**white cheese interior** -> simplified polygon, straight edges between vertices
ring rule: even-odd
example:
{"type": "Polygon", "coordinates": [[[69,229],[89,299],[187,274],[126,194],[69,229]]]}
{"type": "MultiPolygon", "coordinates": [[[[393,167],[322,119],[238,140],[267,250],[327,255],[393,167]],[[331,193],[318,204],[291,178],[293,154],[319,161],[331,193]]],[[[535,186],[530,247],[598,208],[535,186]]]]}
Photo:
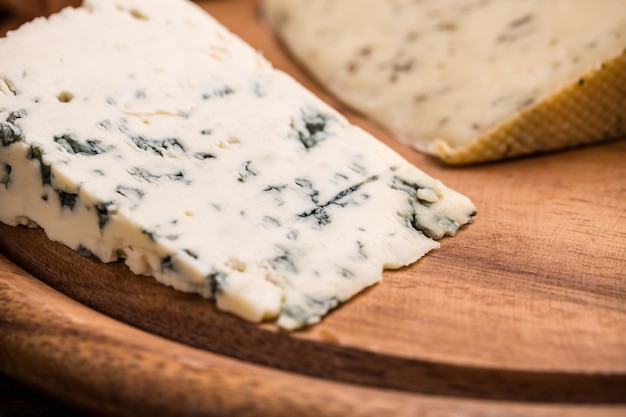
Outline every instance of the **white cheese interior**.
{"type": "Polygon", "coordinates": [[[546,98],[600,66],[605,60],[619,56],[626,47],[626,2],[621,0],[364,0],[263,0],[264,9],[293,53],[326,86],[343,100],[382,124],[419,149],[433,152],[432,144],[435,139],[445,140],[452,148],[461,146],[488,132],[526,108],[546,98]]]}
{"type": "Polygon", "coordinates": [[[317,322],[328,311],[381,278],[382,268],[408,265],[439,245],[434,239],[453,234],[476,213],[470,200],[420,171],[283,74],[191,2],[183,0],[87,0],[84,6],[29,23],[0,41],[0,56],[14,58],[0,62],[0,220],[9,224],[38,224],[52,238],[86,255],[93,254],[107,263],[123,257],[133,273],[151,275],[176,289],[214,298],[219,308],[254,322],[278,317],[278,325],[289,330],[317,322]]]}

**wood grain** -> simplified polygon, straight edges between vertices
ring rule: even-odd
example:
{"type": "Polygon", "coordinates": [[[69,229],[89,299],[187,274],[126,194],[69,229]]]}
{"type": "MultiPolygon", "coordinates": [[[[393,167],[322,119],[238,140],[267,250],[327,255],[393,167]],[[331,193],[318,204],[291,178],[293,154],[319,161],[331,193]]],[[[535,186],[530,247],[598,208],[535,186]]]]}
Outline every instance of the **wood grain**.
{"type": "MultiPolygon", "coordinates": [[[[292,334],[276,331],[272,325],[258,326],[220,312],[205,299],[171,290],[150,278],[134,276],[122,263],[106,265],[89,258],[84,258],[59,244],[51,244],[41,230],[0,226],[0,248],[10,257],[45,282],[93,309],[152,333],[209,351],[260,364],[334,380],[401,390],[449,396],[551,402],[603,403],[625,401],[626,375],[621,369],[620,357],[625,351],[606,352],[614,329],[599,330],[586,322],[580,323],[571,335],[587,342],[565,348],[557,344],[553,355],[547,350],[554,331],[566,338],[568,320],[560,309],[564,309],[578,321],[595,314],[611,315],[611,308],[592,307],[580,312],[581,304],[558,301],[558,291],[541,295],[536,302],[552,306],[539,311],[547,319],[531,326],[526,322],[518,323],[515,332],[535,332],[537,336],[522,343],[525,350],[538,350],[513,367],[505,364],[519,339],[507,339],[491,346],[485,343],[483,355],[491,354],[492,367],[477,366],[471,361],[463,361],[459,351],[471,359],[470,353],[483,347],[482,341],[464,341],[466,351],[459,347],[457,328],[449,325],[455,317],[446,316],[463,300],[446,296],[447,307],[437,296],[438,286],[428,285],[421,287],[401,282],[415,279],[404,277],[411,268],[395,273],[382,284],[362,295],[335,313],[321,324],[308,331],[292,334]],[[415,325],[410,320],[421,321],[425,318],[432,338],[448,339],[458,350],[431,344],[421,345],[417,339],[412,350],[406,347],[415,325]],[[427,290],[431,295],[414,294],[425,302],[442,304],[426,313],[413,311],[414,300],[399,302],[395,293],[399,284],[402,292],[418,293],[427,290]],[[587,356],[585,363],[559,361],[558,354],[573,356],[587,356]],[[616,358],[614,362],[606,361],[607,352],[616,358]],[[428,354],[439,354],[439,360],[429,359],[428,354]],[[544,367],[532,366],[531,359],[544,367]],[[545,362],[538,362],[534,355],[541,357],[545,362]],[[445,357],[440,351],[452,351],[445,357]]],[[[500,304],[481,309],[482,298],[478,298],[466,313],[487,327],[490,320],[502,320],[506,312],[500,304]]],[[[499,289],[483,288],[478,296],[485,297],[485,292],[499,289]]],[[[524,302],[535,302],[526,294],[524,302]]]]}
{"type": "MultiPolygon", "coordinates": [[[[492,402],[469,399],[564,403],[626,403],[626,148],[624,140],[571,151],[465,168],[449,168],[398,143],[386,132],[333,100],[285,54],[256,13],[256,0],[202,1],[200,5],[290,74],[425,171],[471,197],[480,211],[474,223],[454,237],[442,240],[442,247],[408,268],[385,273],[385,280],[334,312],[318,326],[293,334],[280,332],[270,325],[252,325],[216,310],[208,301],[163,287],[150,278],[132,276],[122,264],[105,265],[76,255],[60,245],[49,243],[41,231],[0,226],[0,251],[33,275],[90,308],[146,331],[131,334],[139,341],[137,345],[113,337],[122,324],[103,317],[64,298],[5,263],[10,272],[0,286],[1,366],[32,383],[53,390],[50,379],[35,368],[55,355],[54,348],[69,349],[68,342],[81,344],[81,367],[101,353],[115,358],[140,357],[144,376],[155,378],[154,366],[179,366],[176,359],[160,351],[173,346],[211,357],[211,366],[238,363],[214,353],[286,371],[272,371],[272,378],[286,383],[268,386],[256,380],[269,393],[288,387],[292,377],[301,383],[317,382],[318,395],[336,395],[327,390],[343,392],[347,382],[362,385],[350,406],[363,412],[363,399],[378,392],[401,391],[386,407],[396,410],[404,400],[421,407],[425,398],[441,405],[450,399],[462,414],[501,412],[492,402]],[[32,317],[21,316],[22,307],[40,321],[48,310],[64,318],[66,308],[76,312],[75,321],[51,320],[52,338],[39,343],[41,324],[29,332],[32,317]],[[5,357],[32,344],[28,354],[5,357]],[[100,322],[113,333],[98,332],[100,322]],[[151,353],[149,357],[142,356],[147,344],[151,353]],[[37,312],[39,301],[47,307],[37,312]]],[[[107,383],[90,376],[92,383],[77,396],[91,409],[107,383]]],[[[44,372],[67,384],[78,384],[79,377],[60,363],[44,372]]],[[[146,400],[148,390],[123,394],[126,404],[146,400]]],[[[621,408],[566,406],[565,411],[592,410],[611,413],[621,408]]],[[[109,378],[122,368],[107,368],[105,362],[92,365],[109,378]]],[[[204,389],[215,389],[209,381],[202,381],[204,389]]],[[[524,411],[546,410],[529,406],[524,411]]],[[[424,414],[440,412],[436,406],[424,414]]],[[[117,390],[127,387],[117,380],[117,390]]],[[[253,369],[270,369],[248,364],[253,369]]],[[[331,416],[333,410],[320,409],[331,416]]],[[[257,390],[251,396],[259,401],[257,390]]]]}
{"type": "Polygon", "coordinates": [[[625,405],[556,405],[513,403],[430,396],[343,384],[276,370],[235,360],[163,339],[121,323],[98,313],[66,297],[27,274],[0,255],[0,343],[0,369],[14,375],[91,415],[140,416],[179,416],[183,415],[228,416],[372,416],[473,416],[618,417],[626,412],[625,405]]]}

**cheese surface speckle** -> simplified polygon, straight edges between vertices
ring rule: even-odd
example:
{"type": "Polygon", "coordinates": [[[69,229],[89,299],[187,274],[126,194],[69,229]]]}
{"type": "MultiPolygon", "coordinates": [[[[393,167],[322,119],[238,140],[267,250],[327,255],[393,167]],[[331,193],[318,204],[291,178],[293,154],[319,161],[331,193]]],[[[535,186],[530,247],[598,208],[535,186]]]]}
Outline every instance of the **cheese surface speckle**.
{"type": "Polygon", "coordinates": [[[398,0],[394,1],[376,0],[263,0],[264,11],[293,55],[338,98],[383,125],[403,141],[422,151],[439,156],[443,161],[456,164],[482,162],[559,149],[626,136],[626,4],[621,0],[398,0]]]}
{"type": "Polygon", "coordinates": [[[310,325],[363,289],[381,280],[382,269],[408,265],[439,245],[435,239],[454,234],[476,214],[472,201],[416,168],[270,64],[264,58],[188,0],[86,0],[81,8],[69,8],[47,19],[39,18],[0,40],[0,55],[15,57],[0,63],[0,220],[11,225],[41,226],[49,237],[85,255],[109,262],[123,259],[134,273],[149,275],[174,288],[216,300],[217,307],[253,322],[275,319],[284,330],[310,325]]]}

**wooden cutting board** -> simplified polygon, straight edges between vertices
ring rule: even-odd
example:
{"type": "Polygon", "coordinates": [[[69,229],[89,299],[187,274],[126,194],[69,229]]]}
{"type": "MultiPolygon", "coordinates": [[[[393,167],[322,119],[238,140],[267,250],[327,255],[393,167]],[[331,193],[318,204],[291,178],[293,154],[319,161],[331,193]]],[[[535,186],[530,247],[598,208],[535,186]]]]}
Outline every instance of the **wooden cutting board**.
{"type": "Polygon", "coordinates": [[[253,325],[216,310],[206,299],[173,291],[149,278],[132,276],[121,263],[105,265],[50,242],[40,230],[0,226],[0,312],[0,369],[77,406],[107,414],[194,414],[202,412],[218,415],[379,415],[385,411],[398,415],[626,415],[626,140],[586,148],[466,168],[449,168],[401,144],[383,130],[337,103],[287,56],[256,12],[257,0],[202,1],[200,5],[272,61],[429,174],[469,196],[479,209],[474,222],[411,267],[385,273],[382,283],[362,293],[314,327],[288,335],[269,324],[253,325]]]}

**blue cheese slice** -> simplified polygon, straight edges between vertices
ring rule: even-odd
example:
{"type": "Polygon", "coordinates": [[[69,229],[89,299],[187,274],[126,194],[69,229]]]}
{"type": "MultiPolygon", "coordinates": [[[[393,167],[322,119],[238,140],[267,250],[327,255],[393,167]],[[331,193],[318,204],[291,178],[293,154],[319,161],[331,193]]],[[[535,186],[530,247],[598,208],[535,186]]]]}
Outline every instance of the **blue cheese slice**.
{"type": "Polygon", "coordinates": [[[560,149],[626,136],[626,5],[623,0],[523,0],[342,0],[263,0],[265,13],[295,57],[335,95],[395,133],[399,139],[422,151],[436,155],[446,162],[457,164],[483,162],[560,149]]]}
{"type": "Polygon", "coordinates": [[[254,322],[273,319],[285,330],[317,323],[322,316],[363,289],[381,280],[382,268],[395,268],[412,263],[439,244],[435,240],[453,234],[476,213],[471,200],[423,173],[284,74],[194,4],[184,0],[86,0],[81,8],[68,8],[48,19],[38,18],[0,40],[0,55],[15,58],[0,63],[0,221],[42,227],[49,237],[85,255],[93,255],[108,263],[122,258],[134,273],[149,275],[178,290],[196,293],[215,300],[218,308],[254,322]]]}

